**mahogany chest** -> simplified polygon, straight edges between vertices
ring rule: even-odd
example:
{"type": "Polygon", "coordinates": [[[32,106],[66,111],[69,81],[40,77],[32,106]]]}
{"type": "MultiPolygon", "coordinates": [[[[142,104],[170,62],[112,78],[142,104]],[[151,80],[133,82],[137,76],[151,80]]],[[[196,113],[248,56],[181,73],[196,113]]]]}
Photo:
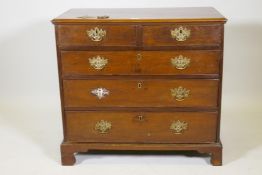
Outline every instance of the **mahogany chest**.
{"type": "Polygon", "coordinates": [[[74,152],[86,152],[90,150],[195,150],[202,153],[210,153],[212,165],[222,165],[222,145],[219,137],[220,129],[221,99],[223,56],[223,38],[225,18],[213,8],[205,7],[192,8],[135,9],[72,9],[52,20],[55,25],[57,52],[60,85],[64,138],[61,147],[61,159],[63,165],[73,165],[75,161],[74,152]]]}

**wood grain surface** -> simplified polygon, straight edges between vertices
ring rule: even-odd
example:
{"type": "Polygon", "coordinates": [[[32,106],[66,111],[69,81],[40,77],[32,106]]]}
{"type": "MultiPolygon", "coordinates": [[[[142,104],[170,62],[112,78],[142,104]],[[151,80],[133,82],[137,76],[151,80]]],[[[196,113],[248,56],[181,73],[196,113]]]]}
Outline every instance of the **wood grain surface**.
{"type": "Polygon", "coordinates": [[[85,152],[89,150],[196,150],[202,153],[210,153],[212,165],[222,165],[222,145],[220,141],[220,126],[223,60],[223,46],[224,24],[227,20],[218,11],[211,7],[183,8],[99,9],[72,9],[52,20],[55,25],[57,53],[63,123],[64,140],[61,145],[61,160],[63,165],[73,165],[76,160],[74,156],[76,152],[85,152]],[[190,66],[180,71],[171,64],[171,59],[181,55],[190,59],[190,66]],[[190,30],[190,36],[184,41],[178,41],[171,36],[171,31],[180,27],[190,30]],[[108,64],[101,70],[94,69],[90,64],[89,59],[97,56],[103,57],[108,60],[108,64]],[[175,97],[171,95],[171,90],[180,86],[190,91],[188,96],[182,101],[177,101],[175,97]],[[96,27],[107,32],[101,41],[92,41],[87,32],[96,27]],[[180,134],[176,134],[170,128],[171,123],[178,120],[188,123],[188,128],[180,134]],[[95,129],[95,125],[102,120],[110,122],[112,126],[108,133],[104,134],[95,129]],[[100,99],[90,91],[98,88],[106,88],[110,93],[104,97],[100,99]],[[138,60],[138,54],[142,55],[138,60]]]}
{"type": "Polygon", "coordinates": [[[75,77],[75,78],[92,75],[202,75],[206,74],[219,75],[219,64],[221,52],[220,51],[206,50],[208,51],[202,50],[191,51],[185,50],[181,50],[177,51],[61,51],[61,57],[62,71],[63,77],[75,77]],[[181,55],[191,60],[189,66],[182,70],[176,68],[171,62],[172,57],[173,59],[181,55]],[[102,57],[108,61],[104,68],[100,70],[98,70],[91,66],[89,60],[90,59],[98,56],[102,57]]]}
{"type": "Polygon", "coordinates": [[[125,112],[70,112],[66,112],[66,120],[67,136],[66,141],[79,142],[107,142],[130,143],[206,143],[215,142],[216,136],[217,112],[183,112],[166,112],[158,113],[160,112],[151,113],[142,111],[129,113],[125,112]],[[173,121],[177,121],[186,122],[189,127],[185,130],[180,133],[182,134],[177,134],[169,128],[173,121]],[[101,133],[97,130],[95,128],[96,123],[103,120],[111,123],[112,127],[107,133],[101,133]],[[137,116],[142,116],[142,119],[141,119],[137,116]]]}
{"type": "Polygon", "coordinates": [[[64,103],[65,107],[135,107],[217,107],[218,89],[219,80],[157,80],[140,79],[136,80],[63,80],[64,92],[64,103]],[[178,101],[173,97],[171,95],[171,89],[180,87],[178,86],[185,88],[190,91],[189,97],[187,97],[182,101],[178,101]],[[109,95],[105,95],[105,97],[101,99],[97,98],[97,96],[91,93],[91,91],[98,88],[104,88],[109,91],[109,95]],[[141,83],[141,88],[138,88],[138,83],[141,83]]]}

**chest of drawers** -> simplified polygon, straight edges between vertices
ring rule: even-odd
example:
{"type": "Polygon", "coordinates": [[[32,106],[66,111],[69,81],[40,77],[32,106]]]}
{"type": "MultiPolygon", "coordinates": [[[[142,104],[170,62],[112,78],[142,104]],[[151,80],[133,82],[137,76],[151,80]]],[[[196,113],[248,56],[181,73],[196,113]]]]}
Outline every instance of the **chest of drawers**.
{"type": "Polygon", "coordinates": [[[73,165],[75,161],[74,152],[86,152],[90,150],[195,150],[202,153],[210,153],[212,165],[222,165],[222,145],[219,137],[221,101],[223,50],[223,35],[225,18],[212,8],[168,8],[166,9],[72,9],[51,21],[55,24],[60,87],[63,122],[64,139],[61,145],[61,157],[63,165],[73,165]]]}

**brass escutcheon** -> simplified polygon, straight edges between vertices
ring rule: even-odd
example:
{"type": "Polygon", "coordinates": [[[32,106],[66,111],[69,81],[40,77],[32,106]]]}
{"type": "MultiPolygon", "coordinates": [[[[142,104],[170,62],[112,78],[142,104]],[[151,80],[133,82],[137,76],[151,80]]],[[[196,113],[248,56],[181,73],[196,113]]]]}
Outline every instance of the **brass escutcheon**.
{"type": "Polygon", "coordinates": [[[170,129],[174,131],[175,134],[182,134],[184,130],[186,130],[188,127],[188,123],[184,121],[176,120],[178,121],[173,121],[170,126],[170,129]]]}
{"type": "Polygon", "coordinates": [[[105,58],[98,55],[96,56],[95,56],[91,58],[89,58],[89,62],[92,67],[97,70],[100,70],[104,68],[108,63],[108,59],[105,58]]]}
{"type": "Polygon", "coordinates": [[[145,118],[141,115],[138,115],[137,117],[139,121],[143,121],[144,119],[145,118]]]}
{"type": "Polygon", "coordinates": [[[95,29],[91,29],[86,31],[89,38],[93,41],[98,42],[102,40],[106,35],[106,30],[100,29],[97,27],[93,28],[95,29]]]}
{"type": "Polygon", "coordinates": [[[137,85],[137,88],[140,88],[138,89],[142,88],[142,83],[140,81],[137,85]]]}
{"type": "Polygon", "coordinates": [[[172,38],[177,40],[178,41],[185,41],[189,38],[191,34],[191,30],[190,30],[185,27],[181,26],[172,30],[170,30],[170,33],[172,38]]]}
{"type": "Polygon", "coordinates": [[[100,100],[106,96],[107,95],[109,95],[110,91],[105,88],[99,87],[101,88],[98,88],[91,90],[91,94],[95,95],[99,100],[100,100]]]}
{"type": "Polygon", "coordinates": [[[188,98],[190,94],[190,90],[186,90],[188,89],[181,87],[183,86],[179,86],[179,87],[171,89],[170,88],[171,94],[171,95],[173,98],[174,96],[177,101],[183,101],[187,96],[188,98]]]}
{"type": "Polygon", "coordinates": [[[171,64],[175,67],[180,70],[187,69],[185,68],[189,67],[191,60],[192,59],[182,56],[184,55],[180,55],[174,58],[171,58],[171,64]]]}
{"type": "Polygon", "coordinates": [[[137,59],[139,62],[142,58],[142,54],[138,53],[137,55],[137,59]]]}
{"type": "Polygon", "coordinates": [[[106,120],[101,120],[97,122],[95,126],[95,130],[99,131],[101,134],[107,133],[111,128],[112,127],[111,122],[105,121],[106,120]]]}

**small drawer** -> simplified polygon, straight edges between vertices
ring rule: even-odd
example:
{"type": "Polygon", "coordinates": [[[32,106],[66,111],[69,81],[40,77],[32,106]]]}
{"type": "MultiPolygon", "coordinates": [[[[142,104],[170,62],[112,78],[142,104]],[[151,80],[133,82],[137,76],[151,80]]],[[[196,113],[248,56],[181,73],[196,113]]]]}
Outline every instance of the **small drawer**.
{"type": "Polygon", "coordinates": [[[106,80],[63,80],[64,98],[64,102],[65,108],[80,107],[200,107],[204,108],[211,107],[217,107],[218,91],[218,86],[219,80],[200,79],[190,80],[192,79],[182,80],[155,79],[149,80],[148,79],[130,80],[121,79],[115,80],[106,80]]]}
{"type": "Polygon", "coordinates": [[[136,26],[130,25],[124,25],[126,26],[118,25],[117,26],[111,25],[60,25],[57,27],[58,39],[58,44],[61,46],[136,46],[136,26]]]}
{"type": "Polygon", "coordinates": [[[143,45],[146,46],[199,46],[197,47],[206,46],[220,46],[222,42],[222,33],[223,25],[199,25],[176,24],[172,25],[156,25],[144,26],[143,29],[143,45]]]}
{"type": "Polygon", "coordinates": [[[74,112],[65,112],[66,141],[73,142],[101,142],[142,143],[206,143],[215,142],[216,138],[217,118],[217,112],[107,112],[74,112]]]}
{"type": "Polygon", "coordinates": [[[182,50],[184,51],[142,51],[140,52],[130,51],[62,51],[61,54],[62,72],[63,76],[72,76],[79,77],[77,76],[100,75],[203,75],[208,74],[219,75],[219,63],[221,55],[221,51],[206,51],[202,50],[190,51],[182,50]]]}

